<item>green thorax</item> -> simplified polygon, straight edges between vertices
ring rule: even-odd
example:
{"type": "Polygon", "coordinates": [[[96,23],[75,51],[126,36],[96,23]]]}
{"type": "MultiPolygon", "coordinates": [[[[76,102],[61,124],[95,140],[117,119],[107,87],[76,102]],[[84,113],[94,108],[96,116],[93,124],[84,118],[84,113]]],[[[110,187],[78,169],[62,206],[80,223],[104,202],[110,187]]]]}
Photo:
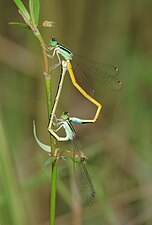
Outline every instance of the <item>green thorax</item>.
{"type": "Polygon", "coordinates": [[[69,138],[71,140],[73,140],[75,136],[75,132],[74,128],[69,119],[69,113],[67,112],[63,112],[60,118],[63,120],[65,130],[66,134],[69,138]]]}
{"type": "Polygon", "coordinates": [[[57,52],[61,55],[67,60],[72,60],[73,54],[69,49],[58,43],[56,39],[55,38],[51,38],[53,39],[50,39],[50,45],[53,47],[55,47],[57,52]]]}

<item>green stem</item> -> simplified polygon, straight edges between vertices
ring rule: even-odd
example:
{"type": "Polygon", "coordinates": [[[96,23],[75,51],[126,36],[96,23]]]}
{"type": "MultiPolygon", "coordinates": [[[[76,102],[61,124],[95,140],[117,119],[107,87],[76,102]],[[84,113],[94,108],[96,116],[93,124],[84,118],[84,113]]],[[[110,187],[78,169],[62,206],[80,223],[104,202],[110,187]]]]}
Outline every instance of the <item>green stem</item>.
{"type": "MultiPolygon", "coordinates": [[[[53,106],[52,99],[51,82],[51,76],[49,75],[48,60],[45,48],[45,44],[42,37],[40,33],[36,33],[39,35],[36,35],[38,38],[41,44],[43,53],[44,63],[44,75],[45,79],[46,95],[47,101],[48,115],[48,119],[52,110],[52,104],[53,106]]],[[[55,219],[56,201],[56,191],[57,173],[57,161],[56,161],[52,164],[52,168],[51,185],[50,202],[50,225],[55,225],[55,219]]],[[[50,134],[50,138],[51,154],[53,155],[55,154],[55,150],[54,141],[53,137],[50,134]]]]}
{"type": "MultiPolygon", "coordinates": [[[[39,40],[41,44],[43,54],[44,64],[44,75],[45,81],[46,93],[47,105],[48,113],[48,117],[49,119],[50,115],[52,108],[53,102],[52,104],[52,99],[51,82],[51,74],[50,76],[49,71],[48,60],[45,48],[45,43],[39,31],[37,30],[35,33],[36,36],[39,40]]],[[[50,134],[50,142],[51,152],[53,156],[55,153],[54,139],[50,134]]]]}
{"type": "MultiPolygon", "coordinates": [[[[51,81],[51,77],[49,73],[48,59],[45,48],[45,43],[37,27],[32,25],[24,16],[21,12],[21,16],[22,15],[25,21],[31,28],[34,34],[38,39],[41,44],[44,61],[44,74],[46,91],[47,105],[48,113],[48,117],[49,119],[52,108],[53,102],[52,104],[52,100],[51,81]]],[[[57,171],[57,161],[55,161],[52,165],[52,177],[50,198],[50,224],[53,225],[55,224],[55,217],[56,199],[56,189],[57,171]]],[[[54,157],[55,154],[55,151],[54,140],[52,136],[50,134],[50,141],[51,153],[54,157]]]]}
{"type": "Polygon", "coordinates": [[[57,161],[55,161],[52,165],[52,177],[51,188],[50,203],[50,225],[54,225],[55,223],[55,218],[56,202],[56,192],[57,176],[57,161]]]}

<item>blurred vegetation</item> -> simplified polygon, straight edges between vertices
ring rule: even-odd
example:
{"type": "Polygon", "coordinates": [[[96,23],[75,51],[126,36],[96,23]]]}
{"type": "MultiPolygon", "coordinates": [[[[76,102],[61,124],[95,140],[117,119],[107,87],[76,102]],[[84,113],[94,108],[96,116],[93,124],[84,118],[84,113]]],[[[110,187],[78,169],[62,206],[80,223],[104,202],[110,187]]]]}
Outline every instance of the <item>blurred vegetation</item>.
{"type": "MultiPolygon", "coordinates": [[[[123,83],[123,88],[117,92],[103,90],[94,80],[93,74],[89,79],[94,85],[96,89],[96,97],[103,105],[103,112],[95,125],[75,126],[82,143],[85,153],[89,159],[88,166],[96,191],[96,200],[92,206],[80,208],[76,211],[73,201],[78,201],[71,198],[70,171],[71,167],[65,162],[61,162],[58,172],[57,218],[56,224],[75,224],[137,225],[152,225],[152,159],[151,155],[152,143],[152,124],[151,120],[152,110],[152,65],[151,61],[152,57],[152,2],[148,0],[141,1],[137,0],[95,1],[88,0],[66,1],[56,0],[50,1],[41,1],[41,18],[56,21],[55,28],[43,32],[47,44],[51,36],[57,37],[60,42],[72,50],[88,57],[120,67],[120,77],[123,83]],[[76,217],[80,217],[82,222],[76,223],[76,217]]],[[[20,29],[7,25],[11,21],[22,21],[13,2],[6,0],[0,0],[0,73],[0,194],[0,225],[6,225],[15,224],[15,213],[23,224],[40,224],[47,225],[49,220],[50,169],[43,170],[41,165],[46,156],[37,146],[34,140],[32,132],[32,121],[36,118],[39,138],[48,144],[46,100],[43,76],[42,58],[40,54],[40,47],[30,31],[20,29]],[[12,211],[11,204],[16,206],[12,211]]],[[[61,100],[58,111],[58,116],[63,111],[69,111],[72,116],[91,117],[95,110],[72,86],[67,75],[61,100]]],[[[59,71],[55,70],[53,77],[53,87],[54,93],[59,77],[59,71]]]]}

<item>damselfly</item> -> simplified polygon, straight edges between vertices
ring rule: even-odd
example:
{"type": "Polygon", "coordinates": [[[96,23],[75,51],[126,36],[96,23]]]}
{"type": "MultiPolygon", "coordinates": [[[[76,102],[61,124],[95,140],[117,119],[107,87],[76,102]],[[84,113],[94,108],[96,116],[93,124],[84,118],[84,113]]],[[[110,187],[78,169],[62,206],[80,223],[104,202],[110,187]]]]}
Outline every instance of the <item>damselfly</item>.
{"type": "Polygon", "coordinates": [[[95,197],[95,193],[91,179],[87,169],[87,158],[81,150],[79,149],[76,138],[76,134],[73,126],[70,120],[69,114],[66,112],[65,112],[61,115],[60,119],[55,118],[56,122],[55,120],[54,126],[55,126],[58,128],[55,130],[54,131],[56,134],[55,138],[60,141],[66,141],[71,140],[73,144],[73,151],[67,151],[69,154],[73,162],[74,175],[76,183],[77,186],[80,194],[84,202],[91,205],[95,197]],[[62,128],[65,130],[66,135],[65,137],[61,137],[56,133],[62,128]]]}

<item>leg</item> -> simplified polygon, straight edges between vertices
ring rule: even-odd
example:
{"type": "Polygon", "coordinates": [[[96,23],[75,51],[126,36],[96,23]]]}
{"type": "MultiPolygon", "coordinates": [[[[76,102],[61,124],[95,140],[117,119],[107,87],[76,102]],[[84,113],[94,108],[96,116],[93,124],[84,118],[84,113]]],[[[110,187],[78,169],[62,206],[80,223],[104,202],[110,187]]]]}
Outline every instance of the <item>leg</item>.
{"type": "Polygon", "coordinates": [[[60,124],[56,124],[56,126],[60,126],[58,128],[53,130],[54,132],[58,132],[63,126],[64,128],[64,124],[59,125],[61,124],[59,123],[60,124]]]}
{"type": "Polygon", "coordinates": [[[57,126],[60,125],[56,130],[52,130],[54,129],[48,127],[48,130],[53,137],[59,141],[68,141],[69,139],[69,137],[68,136],[62,137],[61,137],[55,132],[58,132],[63,126],[64,128],[64,124],[61,122],[60,121],[57,125],[57,126]]]}
{"type": "Polygon", "coordinates": [[[47,45],[44,46],[46,47],[42,47],[47,51],[51,51],[55,48],[50,46],[51,47],[47,47],[47,45]]]}
{"type": "MultiPolygon", "coordinates": [[[[56,53],[56,49],[55,48],[52,55],[48,54],[46,55],[51,59],[52,59],[56,53]]],[[[52,47],[51,51],[53,49],[52,47]]]]}
{"type": "MultiPolygon", "coordinates": [[[[56,68],[60,65],[61,65],[61,60],[59,55],[57,51],[56,50],[56,54],[58,59],[58,63],[51,67],[52,70],[56,68]]],[[[54,57],[53,54],[52,56],[54,57]]]]}
{"type": "Polygon", "coordinates": [[[50,116],[51,117],[54,119],[55,119],[55,123],[53,124],[54,126],[58,124],[57,123],[62,121],[62,119],[58,119],[54,113],[51,113],[50,116]]]}

